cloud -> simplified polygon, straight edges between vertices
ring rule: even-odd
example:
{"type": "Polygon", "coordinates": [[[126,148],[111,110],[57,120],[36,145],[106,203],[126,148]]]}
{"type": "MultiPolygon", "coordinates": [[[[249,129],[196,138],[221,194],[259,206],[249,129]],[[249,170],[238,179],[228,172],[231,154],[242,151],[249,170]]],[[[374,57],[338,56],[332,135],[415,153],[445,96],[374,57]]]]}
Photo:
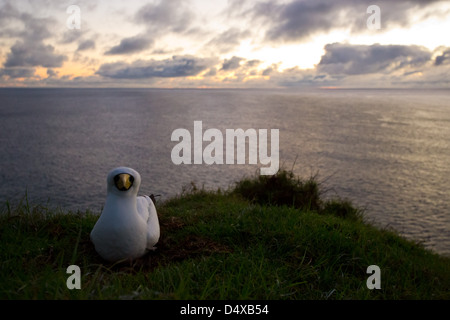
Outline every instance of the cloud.
{"type": "Polygon", "coordinates": [[[297,0],[285,3],[263,2],[256,3],[253,10],[253,20],[262,20],[267,29],[265,36],[267,41],[274,42],[286,42],[305,41],[315,35],[328,32],[334,29],[345,29],[349,30],[353,33],[362,33],[367,32],[367,19],[369,16],[366,11],[368,6],[375,4],[379,6],[381,10],[382,26],[384,30],[393,25],[407,26],[411,24],[413,20],[411,18],[412,14],[417,16],[422,14],[419,20],[426,17],[430,13],[423,10],[423,9],[434,4],[437,0],[424,1],[422,0],[400,0],[396,1],[380,0],[375,2],[372,0],[317,0],[313,1],[297,0]]]}
{"type": "MultiPolygon", "coordinates": [[[[66,26],[66,3],[54,4],[51,0],[23,1],[0,0],[0,40],[2,44],[0,59],[0,74],[4,83],[25,85],[29,83],[55,84],[59,81],[64,84],[103,85],[133,85],[202,86],[247,86],[251,84],[260,86],[355,85],[377,86],[404,83],[413,84],[425,81],[447,84],[450,65],[450,47],[444,46],[432,50],[418,46],[373,44],[370,39],[387,43],[383,33],[393,26],[407,27],[426,18],[437,24],[450,13],[450,7],[446,4],[435,5],[439,1],[411,0],[388,1],[356,0],[229,0],[213,5],[198,1],[169,0],[132,1],[123,8],[116,2],[100,4],[92,10],[87,7],[89,0],[76,1],[82,10],[82,30],[68,30],[66,26]],[[295,52],[286,53],[288,49],[296,50],[298,44],[314,39],[314,44],[324,48],[323,57],[318,49],[316,65],[307,71],[300,68],[281,69],[295,65],[295,52]],[[367,29],[367,7],[374,4],[381,8],[381,30],[371,31],[367,29]],[[357,33],[368,33],[364,40],[365,45],[351,45],[347,43],[325,43],[347,39],[357,33]],[[72,57],[66,70],[60,70],[67,58],[72,57]],[[316,37],[327,33],[338,37],[330,41],[328,37],[316,37]],[[285,41],[295,45],[283,47],[285,41]],[[113,20],[112,28],[104,29],[113,20]],[[74,69],[83,69],[82,74],[74,69]],[[208,60],[203,57],[217,57],[208,60]]],[[[435,45],[445,45],[444,39],[441,43],[429,42],[435,45]]],[[[430,33],[430,37],[440,33],[430,33]]]]}
{"type": "Polygon", "coordinates": [[[216,36],[206,44],[206,47],[212,47],[216,50],[218,50],[222,53],[227,53],[231,51],[240,45],[242,39],[250,36],[251,32],[247,30],[241,31],[240,29],[233,27],[223,32],[216,36]]]}
{"type": "Polygon", "coordinates": [[[35,71],[34,68],[2,68],[4,69],[0,69],[0,77],[3,76],[7,76],[10,78],[26,78],[31,77],[35,75],[35,71]]]}
{"type": "MultiPolygon", "coordinates": [[[[224,60],[221,65],[222,66],[218,71],[215,69],[210,71],[207,75],[214,76],[218,75],[218,80],[228,84],[244,83],[252,80],[252,83],[256,85],[255,78],[260,76],[262,72],[259,68],[263,61],[255,59],[248,60],[242,57],[233,56],[232,58],[224,60]]],[[[261,81],[257,84],[260,85],[261,81]]]]}
{"type": "Polygon", "coordinates": [[[263,71],[266,75],[270,75],[270,83],[273,85],[283,87],[301,87],[324,86],[329,86],[335,84],[336,79],[328,75],[319,73],[314,69],[301,69],[297,67],[290,68],[282,71],[278,70],[276,64],[269,69],[263,71]]]}
{"type": "Polygon", "coordinates": [[[214,67],[213,67],[205,74],[203,75],[206,77],[213,77],[217,75],[217,69],[214,67]]]}
{"type": "Polygon", "coordinates": [[[186,34],[193,31],[190,28],[193,22],[195,21],[193,12],[190,10],[185,1],[177,0],[171,0],[169,1],[160,1],[156,3],[147,4],[140,8],[133,17],[132,20],[135,24],[144,25],[146,30],[142,34],[122,39],[119,44],[111,48],[104,53],[107,55],[117,55],[138,53],[150,48],[154,45],[154,41],[157,37],[166,35],[169,33],[186,34]]]}
{"type": "Polygon", "coordinates": [[[318,0],[313,2],[309,1],[295,1],[285,4],[279,4],[271,2],[264,3],[260,3],[255,7],[255,11],[258,16],[263,17],[270,22],[269,27],[266,33],[266,39],[276,42],[281,41],[291,41],[302,40],[319,31],[328,31],[333,27],[341,23],[334,17],[338,3],[335,1],[324,1],[318,0]]]}
{"type": "Polygon", "coordinates": [[[190,26],[195,19],[194,13],[190,10],[186,1],[178,0],[163,1],[163,0],[157,3],[151,3],[146,5],[139,9],[134,18],[135,22],[146,25],[148,32],[159,34],[163,34],[168,32],[181,33],[187,32],[190,26]]]}
{"type": "Polygon", "coordinates": [[[129,64],[121,62],[104,64],[100,66],[100,67],[96,73],[104,77],[120,79],[134,79],[157,78],[172,78],[194,76],[208,69],[213,65],[213,61],[210,59],[204,59],[191,56],[175,56],[171,59],[143,61],[139,60],[129,64]]]}
{"type": "Polygon", "coordinates": [[[254,1],[252,0],[228,0],[227,5],[224,11],[224,16],[228,19],[233,18],[237,18],[241,19],[246,16],[249,12],[249,11],[253,10],[254,1]]]}
{"type": "Polygon", "coordinates": [[[113,55],[128,54],[140,52],[149,48],[153,45],[153,40],[144,35],[133,36],[135,37],[126,38],[122,39],[119,45],[113,47],[104,54],[108,55],[113,55]]]}
{"type": "Polygon", "coordinates": [[[450,48],[447,48],[447,49],[440,54],[441,55],[436,56],[434,65],[437,66],[439,66],[443,64],[447,64],[450,59],[450,48]]]}
{"type": "Polygon", "coordinates": [[[262,71],[262,75],[266,76],[267,82],[273,86],[290,87],[325,87],[329,86],[344,87],[428,87],[448,87],[450,83],[448,76],[450,69],[450,51],[449,47],[441,47],[433,52],[426,48],[414,45],[353,45],[346,43],[333,43],[325,46],[325,52],[320,61],[313,69],[301,69],[297,67],[281,70],[275,64],[262,71]],[[440,65],[436,68],[436,58],[443,57],[440,65]]]}
{"type": "Polygon", "coordinates": [[[272,73],[277,72],[279,67],[280,63],[276,64],[273,64],[265,68],[262,73],[262,76],[270,76],[272,73]]]}
{"type": "Polygon", "coordinates": [[[95,41],[88,39],[90,40],[85,40],[80,42],[78,46],[77,51],[84,51],[86,50],[95,49],[96,45],[95,46],[95,41]]]}
{"type": "Polygon", "coordinates": [[[7,55],[7,59],[3,67],[21,67],[19,66],[33,67],[40,66],[50,68],[61,67],[63,63],[67,58],[66,56],[56,54],[54,47],[50,45],[46,45],[39,41],[32,41],[28,42],[18,41],[10,48],[11,52],[7,55]]]}
{"type": "Polygon", "coordinates": [[[48,68],[46,72],[47,72],[48,79],[49,78],[56,77],[58,74],[59,73],[50,68],[48,68]]]}
{"type": "Polygon", "coordinates": [[[55,22],[55,20],[51,18],[40,18],[28,13],[19,11],[9,3],[8,3],[2,7],[0,11],[0,27],[4,28],[6,26],[12,26],[12,28],[6,31],[4,35],[5,36],[9,35],[13,37],[20,37],[24,39],[36,41],[46,39],[52,36],[52,34],[49,30],[55,22]]]}
{"type": "Polygon", "coordinates": [[[322,57],[318,65],[318,71],[330,74],[337,74],[352,75],[378,73],[389,73],[395,70],[407,67],[416,67],[422,65],[431,60],[431,52],[425,48],[413,45],[409,46],[401,45],[381,45],[377,44],[371,45],[353,45],[337,43],[325,45],[325,53],[322,57]]]}
{"type": "Polygon", "coordinates": [[[240,62],[245,59],[240,57],[234,56],[233,57],[229,59],[225,59],[225,60],[222,65],[222,70],[228,71],[238,69],[240,66],[240,62]]]}
{"type": "Polygon", "coordinates": [[[83,29],[71,29],[73,30],[68,30],[64,32],[60,40],[59,39],[59,43],[63,44],[67,44],[72,43],[80,39],[83,35],[83,29]]]}
{"type": "Polygon", "coordinates": [[[13,76],[17,71],[23,75],[34,75],[34,71],[24,71],[28,69],[20,69],[20,67],[36,67],[40,66],[50,68],[61,67],[63,63],[68,58],[64,55],[56,54],[54,46],[45,44],[44,41],[52,36],[50,30],[55,23],[55,20],[51,18],[39,18],[31,14],[24,12],[20,12],[8,3],[0,9],[0,20],[18,28],[12,31],[11,37],[19,38],[11,47],[4,63],[5,68],[17,67],[17,69],[11,70],[4,70],[3,73],[9,73],[13,76]]]}
{"type": "Polygon", "coordinates": [[[415,75],[419,75],[423,73],[421,71],[413,70],[415,71],[406,72],[402,75],[406,77],[408,76],[415,75]]]}
{"type": "Polygon", "coordinates": [[[250,67],[255,67],[261,64],[262,62],[261,60],[253,59],[254,60],[249,60],[246,62],[246,66],[252,68],[250,67]]]}

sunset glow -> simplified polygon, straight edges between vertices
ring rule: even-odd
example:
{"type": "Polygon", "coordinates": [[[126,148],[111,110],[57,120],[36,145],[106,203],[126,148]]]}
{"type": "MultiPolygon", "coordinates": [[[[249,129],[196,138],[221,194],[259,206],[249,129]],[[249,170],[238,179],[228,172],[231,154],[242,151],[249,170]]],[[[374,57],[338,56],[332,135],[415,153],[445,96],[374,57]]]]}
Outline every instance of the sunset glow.
{"type": "Polygon", "coordinates": [[[450,41],[445,32],[450,29],[450,3],[442,1],[379,1],[381,29],[369,29],[367,21],[371,15],[366,12],[372,1],[326,1],[300,0],[278,1],[206,1],[202,0],[136,1],[98,1],[56,2],[19,0],[15,1],[0,1],[0,86],[79,87],[115,86],[138,87],[283,87],[287,86],[340,87],[381,87],[397,85],[403,87],[449,87],[450,41]],[[80,12],[67,12],[70,5],[75,5],[80,12]],[[79,28],[68,28],[78,17],[79,28]]]}

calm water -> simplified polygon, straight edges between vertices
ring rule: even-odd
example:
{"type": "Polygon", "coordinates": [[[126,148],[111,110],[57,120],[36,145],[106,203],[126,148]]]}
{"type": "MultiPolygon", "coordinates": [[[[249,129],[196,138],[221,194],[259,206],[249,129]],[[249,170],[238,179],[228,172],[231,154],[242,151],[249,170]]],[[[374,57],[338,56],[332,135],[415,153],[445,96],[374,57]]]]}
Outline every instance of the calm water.
{"type": "Polygon", "coordinates": [[[173,90],[115,89],[0,89],[0,102],[1,153],[0,160],[0,201],[22,199],[27,190],[29,201],[59,206],[66,210],[102,209],[106,192],[106,175],[110,169],[123,165],[135,168],[142,175],[141,193],[160,193],[164,199],[181,192],[183,186],[193,181],[208,188],[227,187],[244,175],[253,175],[258,166],[246,165],[173,165],[170,152],[176,143],[171,141],[171,133],[178,128],[184,128],[193,133],[194,120],[203,120],[203,129],[216,128],[225,133],[225,129],[280,129],[280,163],[304,177],[317,173],[327,189],[329,196],[339,195],[366,209],[366,216],[380,226],[391,226],[406,236],[424,242],[426,246],[446,255],[450,255],[450,91],[392,90],[287,91],[277,90],[173,90]]]}

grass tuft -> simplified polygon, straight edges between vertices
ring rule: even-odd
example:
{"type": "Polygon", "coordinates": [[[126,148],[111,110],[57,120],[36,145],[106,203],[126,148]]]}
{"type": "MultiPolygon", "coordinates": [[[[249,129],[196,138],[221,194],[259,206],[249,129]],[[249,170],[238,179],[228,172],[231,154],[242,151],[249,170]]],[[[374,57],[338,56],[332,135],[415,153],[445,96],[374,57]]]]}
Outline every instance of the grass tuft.
{"type": "Polygon", "coordinates": [[[306,180],[295,177],[294,172],[283,169],[271,176],[259,175],[255,177],[243,179],[237,182],[233,192],[242,196],[248,200],[262,205],[291,206],[295,208],[306,210],[320,210],[321,204],[319,185],[314,176],[306,180]]]}
{"type": "Polygon", "coordinates": [[[314,211],[320,214],[328,214],[337,216],[343,218],[358,220],[363,218],[363,211],[354,207],[350,200],[334,199],[323,200],[322,194],[325,193],[320,189],[320,185],[317,179],[317,175],[304,179],[295,176],[293,171],[282,169],[272,176],[264,176],[258,175],[254,177],[243,179],[237,182],[235,187],[231,192],[239,195],[253,203],[263,205],[286,206],[291,207],[305,211],[314,211]]]}

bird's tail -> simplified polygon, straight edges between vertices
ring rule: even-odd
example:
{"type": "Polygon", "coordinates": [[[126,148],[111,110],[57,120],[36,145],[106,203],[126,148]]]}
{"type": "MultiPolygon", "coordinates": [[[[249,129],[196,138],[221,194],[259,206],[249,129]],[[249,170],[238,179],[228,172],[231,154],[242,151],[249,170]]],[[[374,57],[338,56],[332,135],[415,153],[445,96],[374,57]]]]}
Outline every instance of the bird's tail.
{"type": "Polygon", "coordinates": [[[155,206],[156,204],[156,197],[161,197],[161,196],[159,193],[158,195],[150,194],[149,197],[153,202],[155,206]]]}

